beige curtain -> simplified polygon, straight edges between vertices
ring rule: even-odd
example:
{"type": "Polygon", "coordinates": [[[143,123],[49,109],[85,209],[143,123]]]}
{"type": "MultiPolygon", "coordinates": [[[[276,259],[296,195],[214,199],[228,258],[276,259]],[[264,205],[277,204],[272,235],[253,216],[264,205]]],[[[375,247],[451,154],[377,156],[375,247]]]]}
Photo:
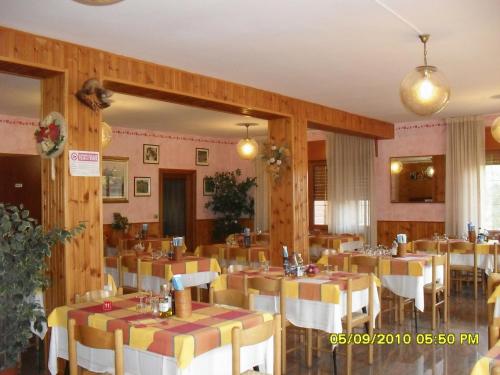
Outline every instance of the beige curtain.
{"type": "Polygon", "coordinates": [[[375,245],[377,241],[374,190],[374,169],[375,147],[373,139],[359,137],[335,133],[327,135],[327,150],[326,154],[328,174],[328,225],[330,233],[347,233],[362,234],[366,242],[375,245]]]}
{"type": "MultiPolygon", "coordinates": [[[[270,196],[269,177],[265,163],[260,157],[256,157],[254,161],[255,167],[257,188],[255,190],[255,207],[254,226],[255,230],[269,231],[269,212],[270,196]]],[[[263,150],[263,143],[259,142],[259,150],[263,150]]]]}
{"type": "Polygon", "coordinates": [[[447,130],[446,175],[446,191],[445,195],[446,217],[445,225],[447,234],[461,236],[466,232],[469,221],[476,225],[476,230],[481,224],[481,202],[485,161],[484,128],[483,120],[477,116],[453,118],[446,120],[447,130]]]}

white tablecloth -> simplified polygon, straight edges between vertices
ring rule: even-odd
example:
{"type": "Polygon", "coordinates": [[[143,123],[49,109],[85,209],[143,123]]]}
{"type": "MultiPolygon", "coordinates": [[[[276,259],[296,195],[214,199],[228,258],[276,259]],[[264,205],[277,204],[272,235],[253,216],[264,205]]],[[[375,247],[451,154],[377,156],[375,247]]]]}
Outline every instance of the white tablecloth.
{"type": "Polygon", "coordinates": [[[358,249],[362,249],[365,241],[359,240],[357,241],[344,242],[340,244],[340,250],[343,252],[350,252],[358,249]]]}
{"type": "MultiPolygon", "coordinates": [[[[218,274],[217,272],[205,271],[207,272],[199,272],[187,274],[181,274],[180,277],[185,288],[186,287],[190,287],[208,284],[217,278],[218,274]]],[[[144,275],[146,276],[142,276],[141,287],[144,290],[151,290],[156,293],[159,293],[161,285],[165,283],[165,279],[155,276],[144,275]]],[[[125,272],[123,280],[124,286],[137,287],[137,274],[133,273],[125,272]]],[[[112,275],[117,285],[118,277],[118,273],[117,268],[105,267],[105,272],[112,275]]]]}
{"type": "MultiPolygon", "coordinates": [[[[483,269],[488,275],[494,271],[494,254],[477,254],[477,264],[478,268],[483,269]]],[[[468,266],[473,267],[474,265],[474,258],[473,254],[453,254],[453,252],[450,256],[450,265],[464,266],[468,266]]]]}
{"type": "MultiPolygon", "coordinates": [[[[432,283],[432,265],[426,265],[423,270],[423,276],[393,275],[382,276],[381,281],[383,286],[399,296],[407,298],[415,299],[415,305],[420,311],[424,311],[424,286],[429,283],[432,283]]],[[[436,266],[436,277],[438,281],[442,283],[443,281],[444,266],[436,266]]]]}
{"type": "MultiPolygon", "coordinates": [[[[124,369],[126,375],[232,375],[232,349],[230,344],[214,349],[194,358],[189,366],[185,369],[178,369],[175,358],[136,349],[124,345],[124,369]]],[[[273,337],[268,340],[259,344],[242,348],[240,358],[241,364],[240,368],[242,373],[254,366],[259,366],[260,370],[268,374],[273,374],[273,337]]],[[[105,372],[114,373],[114,355],[112,351],[93,349],[77,344],[78,361],[79,365],[93,372],[105,372]]],[[[48,366],[52,375],[57,375],[57,357],[68,360],[68,350],[67,329],[60,327],[53,327],[51,337],[48,366]]]]}
{"type": "MultiPolygon", "coordinates": [[[[304,328],[318,329],[330,333],[342,333],[342,318],[346,315],[347,303],[347,292],[342,290],[340,304],[324,303],[326,302],[299,299],[287,298],[286,303],[286,317],[293,325],[304,328]]],[[[259,295],[255,295],[254,306],[256,310],[274,313],[279,313],[280,298],[276,296],[259,295]]],[[[361,291],[353,292],[353,311],[359,311],[368,305],[369,293],[368,289],[361,291]]],[[[375,284],[374,287],[374,319],[380,311],[380,305],[375,284]]],[[[301,279],[300,282],[326,282],[326,280],[305,279],[301,279]]]]}

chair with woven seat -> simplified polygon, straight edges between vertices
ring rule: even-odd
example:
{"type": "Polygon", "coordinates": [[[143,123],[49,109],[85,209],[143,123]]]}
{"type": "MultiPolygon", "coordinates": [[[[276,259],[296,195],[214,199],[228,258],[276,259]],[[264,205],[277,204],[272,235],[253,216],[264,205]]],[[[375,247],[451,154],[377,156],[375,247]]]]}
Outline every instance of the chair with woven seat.
{"type": "Polygon", "coordinates": [[[416,240],[411,243],[411,252],[414,253],[418,253],[439,254],[440,252],[440,248],[439,243],[438,241],[422,240],[416,240]]]}
{"type": "Polygon", "coordinates": [[[477,299],[478,289],[478,265],[476,244],[469,242],[448,242],[447,253],[449,288],[455,280],[457,291],[461,291],[463,283],[472,281],[474,286],[474,298],[477,299]],[[473,256],[473,266],[465,265],[452,265],[451,258],[452,254],[458,254],[456,255],[467,254],[473,256]]]}
{"type": "MultiPolygon", "coordinates": [[[[232,346],[232,375],[237,375],[241,374],[240,351],[242,347],[255,345],[266,341],[273,337],[273,374],[280,374],[281,372],[280,360],[281,354],[281,329],[280,325],[281,319],[280,315],[276,314],[273,320],[268,321],[247,329],[242,329],[238,327],[234,327],[231,332],[232,346]]],[[[244,372],[245,375],[258,374],[262,373],[250,370],[244,372]]]]}
{"type": "MultiPolygon", "coordinates": [[[[69,319],[68,324],[68,345],[69,363],[70,375],[77,375],[80,373],[78,364],[77,341],[82,345],[95,349],[105,349],[114,351],[115,362],[114,375],[124,375],[123,356],[123,332],[121,329],[117,329],[113,332],[107,332],[93,327],[76,325],[76,321],[73,319],[69,319]]],[[[96,374],[96,373],[85,370],[84,373],[96,374]]]]}
{"type": "Polygon", "coordinates": [[[444,255],[432,255],[432,283],[424,285],[424,294],[431,294],[432,318],[431,326],[434,331],[436,327],[436,317],[439,312],[439,308],[442,304],[444,308],[443,317],[444,324],[447,322],[448,308],[447,281],[447,257],[444,255]],[[437,266],[443,266],[443,280],[438,280],[437,275],[437,266]],[[443,299],[439,300],[440,295],[443,299]]]}

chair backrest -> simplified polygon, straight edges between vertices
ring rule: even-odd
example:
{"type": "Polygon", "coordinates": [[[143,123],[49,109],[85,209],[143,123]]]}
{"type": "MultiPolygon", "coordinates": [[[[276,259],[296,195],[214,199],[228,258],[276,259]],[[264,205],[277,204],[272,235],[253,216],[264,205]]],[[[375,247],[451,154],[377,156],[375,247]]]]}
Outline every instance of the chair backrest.
{"type": "Polygon", "coordinates": [[[274,356],[273,374],[281,374],[281,327],[280,323],[281,319],[278,313],[276,314],[273,320],[268,321],[247,329],[242,329],[238,327],[233,327],[232,332],[232,375],[240,375],[240,350],[242,347],[254,345],[258,344],[267,340],[273,336],[274,346],[274,356]]]}
{"type": "Polygon", "coordinates": [[[221,245],[202,245],[198,246],[199,254],[195,254],[202,257],[215,258],[219,261],[220,261],[225,258],[224,257],[224,247],[221,245]]]}
{"type": "Polygon", "coordinates": [[[117,329],[113,332],[107,332],[96,328],[85,326],[78,326],[73,318],[68,320],[68,332],[69,344],[68,349],[69,355],[70,375],[78,375],[79,373],[77,359],[77,342],[85,346],[97,349],[104,349],[113,350],[115,353],[115,375],[123,375],[124,371],[123,364],[123,332],[121,329],[117,329]]]}
{"type": "Polygon", "coordinates": [[[449,241],[448,244],[448,252],[455,253],[475,253],[475,244],[470,242],[464,241],[449,241]]]}
{"type": "Polygon", "coordinates": [[[243,290],[233,289],[227,289],[215,290],[212,285],[209,289],[209,304],[220,304],[238,307],[246,309],[249,309],[248,286],[248,278],[245,274],[243,277],[243,290]]]}
{"type": "Polygon", "coordinates": [[[364,319],[359,319],[358,322],[361,323],[368,322],[369,324],[373,324],[374,292],[373,288],[374,280],[374,276],[371,272],[369,275],[365,275],[355,278],[349,278],[347,281],[346,324],[346,328],[348,333],[352,333],[353,309],[352,296],[354,292],[369,289],[368,309],[368,313],[364,319]]]}
{"type": "Polygon", "coordinates": [[[349,264],[349,272],[366,273],[372,273],[378,276],[380,268],[380,257],[363,255],[358,255],[360,256],[355,256],[351,257],[349,264]]]}
{"type": "Polygon", "coordinates": [[[121,287],[116,290],[116,294],[112,291],[104,290],[96,290],[88,291],[82,294],[76,294],[75,297],[75,303],[79,303],[90,302],[100,300],[114,296],[118,296],[123,295],[123,290],[121,287]]]}
{"type": "MultiPolygon", "coordinates": [[[[259,291],[261,293],[272,294],[270,295],[280,296],[281,290],[282,278],[273,279],[264,277],[256,277],[252,278],[248,278],[247,288],[259,291]]],[[[254,311],[254,302],[255,294],[250,290],[248,300],[249,298],[249,309],[254,311]]],[[[280,314],[286,314],[281,310],[282,306],[280,302],[280,314]]]]}
{"type": "Polygon", "coordinates": [[[250,250],[246,248],[240,247],[230,247],[228,250],[228,259],[231,260],[235,260],[239,263],[243,263],[246,264],[249,262],[249,258],[250,250]]]}
{"type": "Polygon", "coordinates": [[[120,285],[122,286],[124,285],[123,281],[124,275],[124,266],[130,272],[135,269],[137,276],[137,290],[141,292],[141,283],[142,279],[141,266],[141,258],[137,256],[126,255],[121,257],[120,268],[119,277],[120,275],[120,285]]]}
{"type": "Polygon", "coordinates": [[[334,254],[328,256],[328,264],[334,268],[334,270],[339,271],[348,272],[351,268],[351,261],[353,257],[351,255],[341,254],[334,254]]]}
{"type": "Polygon", "coordinates": [[[423,252],[435,254],[439,254],[439,242],[437,241],[423,240],[417,240],[412,242],[412,253],[423,252]]]}

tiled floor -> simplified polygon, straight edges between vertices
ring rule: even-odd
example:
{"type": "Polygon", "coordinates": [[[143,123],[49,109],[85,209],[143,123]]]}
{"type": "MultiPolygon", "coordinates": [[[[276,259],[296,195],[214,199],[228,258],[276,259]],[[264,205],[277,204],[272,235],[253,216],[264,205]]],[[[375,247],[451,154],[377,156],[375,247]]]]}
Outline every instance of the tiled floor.
{"type": "MultiPolygon", "coordinates": [[[[440,326],[437,331],[457,334],[464,333],[479,333],[479,345],[461,345],[457,343],[449,346],[429,345],[381,345],[375,347],[373,365],[369,366],[367,362],[367,347],[354,346],[353,374],[362,375],[468,375],[477,359],[487,351],[487,317],[485,296],[480,296],[476,302],[471,294],[466,291],[462,297],[451,296],[450,305],[450,319],[447,327],[440,326]]],[[[331,354],[323,352],[319,358],[314,358],[312,368],[308,369],[305,364],[305,355],[303,349],[289,354],[287,374],[314,375],[333,374],[333,365],[331,354]]],[[[406,323],[400,327],[386,320],[382,331],[389,332],[411,333],[415,342],[414,326],[408,309],[406,323]]],[[[24,356],[22,374],[31,375],[37,374],[34,364],[34,353],[28,353],[24,356]]],[[[419,333],[430,333],[430,313],[419,314],[419,333]]],[[[338,375],[345,374],[345,364],[344,349],[340,348],[338,359],[338,375]]],[[[296,336],[290,341],[296,341],[296,336]]]]}

